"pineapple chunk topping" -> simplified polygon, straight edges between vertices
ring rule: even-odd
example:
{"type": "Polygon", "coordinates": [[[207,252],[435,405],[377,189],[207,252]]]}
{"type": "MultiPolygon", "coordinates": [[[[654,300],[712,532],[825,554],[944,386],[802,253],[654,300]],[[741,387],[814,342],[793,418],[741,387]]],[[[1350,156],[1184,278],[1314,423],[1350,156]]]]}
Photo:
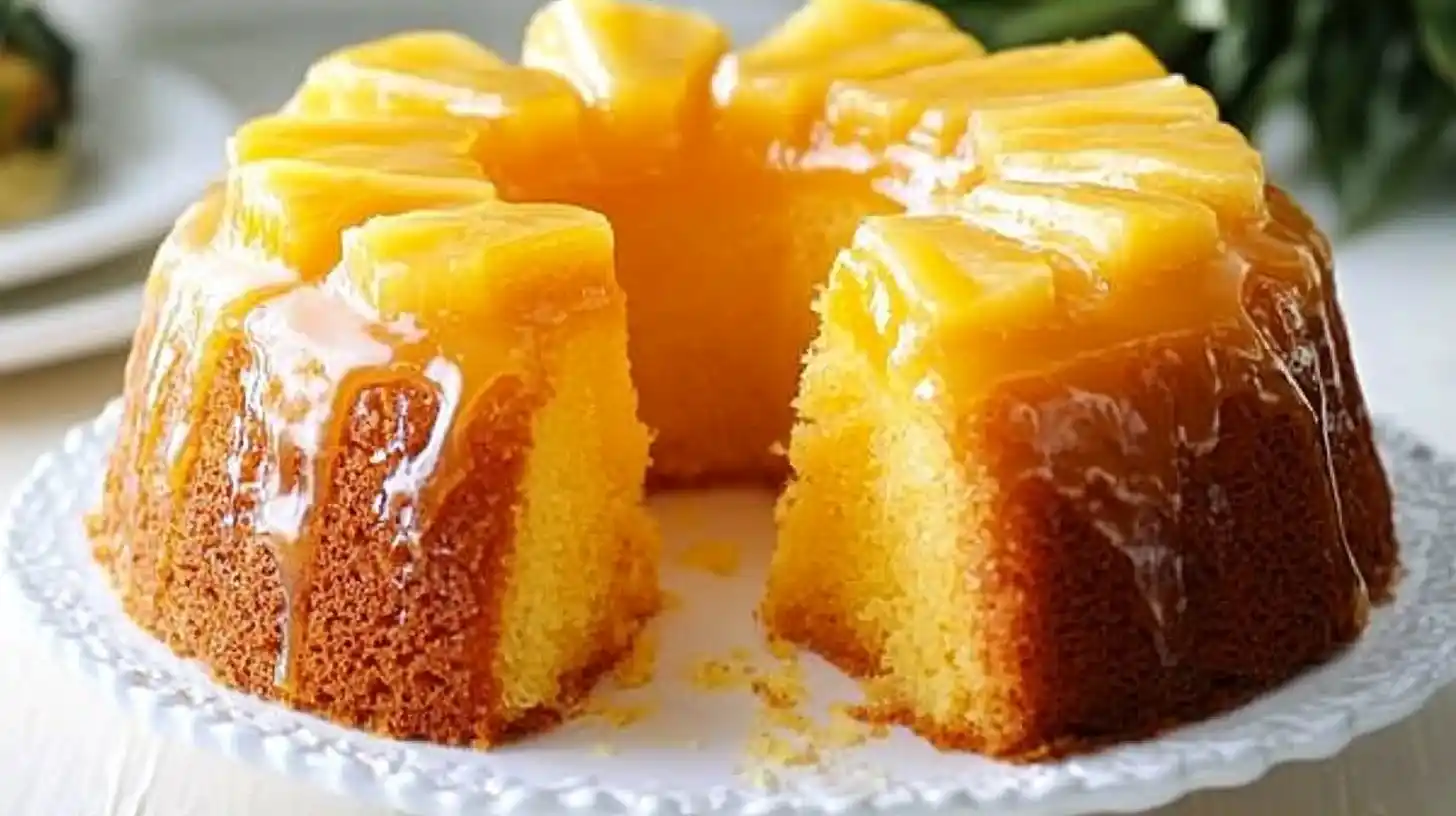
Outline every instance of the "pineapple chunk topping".
{"type": "Polygon", "coordinates": [[[941,393],[938,383],[947,380],[955,393],[978,393],[1005,375],[1021,371],[1057,348],[1065,318],[1059,302],[1058,270],[1045,253],[973,225],[954,215],[873,217],[866,220],[857,231],[851,248],[840,254],[820,308],[831,332],[847,331],[856,345],[878,360],[886,374],[924,398],[941,393]]]}
{"type": "Polygon", "coordinates": [[[426,328],[475,330],[497,322],[516,325],[526,322],[550,324],[564,312],[605,299],[614,288],[612,231],[604,216],[584,209],[562,204],[524,204],[497,201],[431,212],[420,211],[376,218],[346,234],[344,262],[340,269],[351,289],[386,320],[408,314],[426,328]]]}
{"type": "Polygon", "coordinates": [[[1165,68],[1145,46],[1128,35],[1114,35],[1086,41],[1008,50],[977,58],[961,58],[890,75],[857,77],[836,82],[829,92],[828,120],[839,140],[857,139],[881,146],[903,140],[917,130],[924,133],[925,147],[941,156],[951,153],[971,113],[990,99],[1087,89],[1167,76],[1165,68]]]}
{"type": "Polygon", "coordinates": [[[570,87],[556,75],[510,65],[483,47],[459,35],[437,32],[422,32],[394,36],[339,51],[314,65],[286,109],[291,113],[364,116],[375,115],[434,116],[449,115],[495,119],[537,108],[577,110],[579,103],[570,87]]]}
{"type": "Polygon", "coordinates": [[[1264,175],[1261,157],[1234,128],[1216,121],[1174,125],[1116,124],[1061,128],[1023,127],[1015,121],[1010,126],[993,118],[978,118],[973,126],[975,155],[990,179],[1057,184],[1087,184],[1176,195],[1204,203],[1228,219],[1257,219],[1264,213],[1264,175]]]}
{"type": "Polygon", "coordinates": [[[1117,124],[1143,124],[1172,125],[1196,122],[1215,122],[1219,116],[1216,102],[1206,90],[1188,83],[1182,76],[1173,75],[1099,87],[1081,88],[1023,95],[995,96],[977,99],[972,117],[981,127],[1007,132],[1019,129],[1040,129],[1117,124]]]}
{"type": "Polygon", "coordinates": [[[982,55],[982,47],[938,12],[910,0],[812,0],[754,46],[724,59],[713,81],[715,100],[733,114],[757,123],[759,131],[784,131],[780,139],[804,138],[808,127],[822,116],[826,94],[833,81],[846,78],[872,78],[897,74],[911,69],[982,55]]]}
{"type": "Polygon", "coordinates": [[[1051,186],[1013,182],[991,182],[978,187],[963,199],[962,212],[971,223],[1031,247],[1054,253],[1083,271],[1092,285],[1100,289],[1134,288],[1163,281],[1175,270],[1197,267],[1216,255],[1221,239],[1215,212],[1200,203],[1179,197],[1084,185],[1051,186]]]}
{"type": "MultiPolygon", "coordinates": [[[[947,18],[927,5],[909,0],[811,0],[772,32],[737,57],[744,72],[800,71],[820,69],[826,61],[853,69],[858,57],[875,57],[882,61],[891,61],[896,58],[887,52],[902,50],[888,46],[898,37],[912,32],[922,34],[953,34],[957,31],[947,18]]],[[[919,43],[927,46],[937,43],[957,56],[980,52],[978,44],[964,36],[905,40],[903,44],[919,43]]],[[[867,66],[857,70],[879,73],[880,69],[867,66]]],[[[906,55],[914,63],[925,64],[911,55],[906,55]]]]}
{"type": "Polygon", "coordinates": [[[949,215],[872,217],[866,220],[855,236],[854,249],[876,258],[885,270],[903,307],[939,320],[965,320],[972,317],[998,323],[1046,313],[1055,305],[1054,270],[1043,255],[988,231],[977,229],[959,217],[949,215]]]}
{"type": "Polygon", "coordinates": [[[588,104],[601,112],[615,130],[624,131],[636,140],[644,138],[671,139],[692,121],[699,120],[708,102],[705,91],[714,68],[728,46],[727,34],[711,19],[702,14],[624,0],[556,0],[537,13],[526,30],[522,64],[559,74],[572,84],[588,104]]]}
{"type": "Polygon", "coordinates": [[[257,253],[296,272],[305,281],[319,280],[339,261],[341,231],[377,215],[462,206],[495,199],[494,186],[477,179],[437,178],[399,174],[357,167],[341,167],[299,160],[277,159],[248,164],[229,170],[219,237],[224,246],[257,253]]]}
{"type": "Polygon", "coordinates": [[[387,82],[402,82],[410,78],[449,87],[469,87],[479,76],[509,70],[511,66],[494,53],[462,35],[445,31],[422,31],[393,35],[340,50],[329,55],[312,67],[307,74],[310,80],[337,77],[345,79],[368,76],[387,82]]]}
{"type": "Polygon", "coordinates": [[[434,119],[342,119],[286,115],[276,115],[256,119],[242,126],[228,142],[228,162],[233,166],[274,159],[304,159],[325,164],[427,176],[482,178],[482,170],[473,157],[476,135],[474,130],[462,122],[434,119]]]}
{"type": "Polygon", "coordinates": [[[925,398],[948,393],[956,399],[975,399],[1006,378],[1023,376],[1098,348],[1192,329],[1237,325],[1242,319],[1242,271],[1224,257],[1216,216],[1208,207],[1184,198],[1095,187],[1059,187],[993,181],[968,196],[962,211],[937,215],[901,215],[867,219],[837,263],[820,306],[830,332],[846,332],[902,386],[925,398]]]}

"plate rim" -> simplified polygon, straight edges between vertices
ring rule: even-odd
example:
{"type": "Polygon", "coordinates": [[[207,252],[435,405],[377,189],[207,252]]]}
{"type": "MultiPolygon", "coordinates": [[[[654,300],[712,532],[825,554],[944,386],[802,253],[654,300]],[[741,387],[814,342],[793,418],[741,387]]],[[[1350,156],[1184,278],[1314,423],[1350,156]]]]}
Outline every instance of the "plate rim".
{"type": "Polygon", "coordinates": [[[0,315],[0,376],[15,374],[82,357],[98,351],[121,348],[133,338],[142,309],[146,283],[143,275],[135,282],[101,289],[58,302],[8,315],[0,315]],[[55,342],[36,342],[36,337],[43,337],[55,342]]]}
{"type": "MultiPolygon", "coordinates": [[[[0,272],[0,291],[33,285],[68,274],[83,274],[87,268],[160,240],[188,203],[204,190],[210,178],[224,168],[225,157],[219,149],[214,167],[207,173],[197,172],[196,178],[168,179],[164,188],[148,199],[154,203],[141,212],[119,217],[99,213],[85,216],[66,206],[44,217],[9,225],[0,230],[0,244],[16,240],[16,236],[46,226],[57,230],[56,222],[75,217],[80,227],[86,229],[85,241],[75,245],[68,229],[54,240],[72,245],[68,251],[45,253],[29,263],[0,272]],[[103,229],[94,225],[106,221],[114,222],[103,229]]],[[[173,62],[154,59],[139,59],[124,63],[120,73],[96,81],[86,89],[89,95],[114,96],[119,88],[132,88],[165,101],[169,116],[181,111],[204,111],[204,120],[229,131],[241,121],[241,115],[215,87],[193,72],[173,62]]],[[[109,213],[124,212],[136,201],[130,198],[105,200],[98,208],[109,213]]],[[[106,124],[93,121],[79,123],[78,130],[83,134],[106,124]]],[[[204,141],[217,146],[215,128],[209,126],[198,144],[204,141]]],[[[79,156],[82,161],[92,161],[92,156],[79,156]]]]}
{"type": "MultiPolygon", "coordinates": [[[[1130,812],[1163,806],[1194,791],[1247,785],[1280,764],[1329,758],[1355,739],[1413,715],[1456,676],[1456,547],[1437,546],[1456,541],[1456,458],[1445,458],[1416,436],[1383,417],[1375,422],[1383,457],[1397,487],[1398,521],[1404,521],[1402,551],[1412,563],[1399,588],[1400,623],[1415,627],[1419,649],[1391,634],[1369,647],[1392,646],[1405,660],[1374,684],[1370,680],[1317,717],[1274,710],[1255,722],[1271,729],[1262,741],[1224,739],[1191,760],[1186,752],[1150,770],[1145,758],[1117,761],[1169,742],[1167,737],[1044,766],[1049,771],[1034,784],[1005,788],[992,798],[951,779],[894,781],[850,792],[808,784],[752,795],[736,789],[630,791],[610,788],[589,777],[572,777],[541,787],[489,770],[488,754],[399,742],[348,729],[204,681],[201,693],[187,674],[185,662],[173,656],[154,666],[132,658],[117,637],[145,636],[121,612],[87,606],[82,582],[102,580],[88,557],[66,552],[67,538],[77,535],[76,496],[91,494],[83,480],[97,479],[122,411],[119,398],[94,418],[70,428],[59,448],[40,456],[0,514],[0,588],[19,600],[27,622],[69,667],[100,683],[114,701],[153,729],[240,760],[347,795],[415,813],[519,812],[523,807],[647,816],[660,813],[905,812],[926,808],[1055,816],[1091,812],[1130,812]],[[475,758],[469,763],[419,757],[426,752],[475,758]],[[69,513],[46,513],[57,496],[69,513]]],[[[1356,656],[1348,652],[1317,671],[1334,670],[1356,656]]]]}

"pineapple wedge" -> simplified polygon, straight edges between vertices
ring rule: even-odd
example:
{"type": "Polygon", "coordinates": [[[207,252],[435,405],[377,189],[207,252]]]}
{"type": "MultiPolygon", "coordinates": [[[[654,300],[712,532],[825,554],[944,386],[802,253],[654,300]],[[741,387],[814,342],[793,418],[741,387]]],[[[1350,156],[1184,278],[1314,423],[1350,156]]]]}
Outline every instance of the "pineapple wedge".
{"type": "Polygon", "coordinates": [[[868,218],[855,237],[854,250],[863,257],[873,257],[888,277],[889,311],[916,315],[936,321],[1000,326],[1010,322],[1044,322],[1056,305],[1055,273],[1044,254],[967,222],[964,218],[948,215],[925,216],[884,216],[868,218]]]}
{"type": "Polygon", "coordinates": [[[524,204],[495,201],[451,209],[411,212],[376,218],[345,234],[345,257],[338,273],[346,277],[345,285],[386,320],[409,315],[427,330],[480,332],[483,328],[554,324],[571,310],[602,303],[615,291],[612,229],[604,216],[581,208],[559,204],[524,204]]]}
{"type": "Polygon", "coordinates": [[[1058,187],[1011,182],[993,182],[980,186],[963,198],[960,211],[971,223],[1024,244],[1056,254],[1083,271],[1095,288],[1130,288],[1156,284],[1168,276],[1168,271],[1193,267],[1216,255],[1222,239],[1215,213],[1203,204],[1183,198],[1092,186],[1067,185],[1058,187]]]}
{"type": "Polygon", "coordinates": [[[837,82],[829,92],[828,120],[837,140],[862,142],[877,148],[908,140],[934,155],[952,155],[971,114],[990,99],[1055,93],[1167,77],[1167,70],[1143,44],[1128,35],[1113,35],[1080,42],[1008,50],[978,58],[958,59],[882,77],[861,77],[837,82]]]}
{"type": "Polygon", "coordinates": [[[819,307],[826,324],[851,330],[855,344],[883,367],[887,375],[912,388],[932,371],[945,369],[944,358],[955,357],[958,378],[992,381],[1006,371],[1022,367],[1033,353],[1040,353],[1047,345],[1042,339],[1059,318],[1058,272],[1045,253],[968,223],[964,218],[950,215],[871,216],[857,229],[851,247],[840,254],[819,307]],[[875,304],[866,312],[864,303],[875,304]]]}
{"type": "Polygon", "coordinates": [[[275,159],[303,159],[325,164],[375,169],[388,172],[441,177],[483,178],[483,171],[474,157],[475,131],[463,122],[425,119],[339,119],[284,114],[259,118],[242,125],[227,144],[229,164],[235,166],[275,159]]]}
{"type": "Polygon", "coordinates": [[[439,32],[421,32],[393,36],[336,52],[315,64],[285,109],[294,113],[332,115],[450,115],[496,119],[526,111],[556,111],[559,115],[572,116],[578,105],[569,85],[553,75],[509,65],[487,49],[459,35],[439,32]]]}
{"type": "Polygon", "coordinates": [[[476,43],[454,34],[427,32],[398,35],[336,52],[313,66],[285,109],[289,113],[330,117],[446,118],[459,120],[476,130],[476,156],[487,176],[516,198],[520,187],[532,182],[537,190],[543,178],[570,178],[581,173],[584,154],[581,142],[583,103],[569,83],[551,72],[511,65],[476,43]]]}
{"type": "MultiPolygon", "coordinates": [[[[885,44],[906,33],[951,34],[957,30],[944,15],[924,4],[910,0],[811,0],[754,45],[737,56],[741,67],[748,71],[800,71],[822,65],[826,60],[852,66],[856,56],[871,57],[881,64],[895,58],[885,44]]],[[[981,51],[974,40],[964,37],[932,37],[923,40],[924,45],[941,44],[955,56],[981,51]]],[[[866,65],[857,69],[879,74],[884,69],[866,65]]]]}
{"type": "Polygon", "coordinates": [[[1095,187],[1053,187],[995,182],[979,187],[956,213],[867,218],[837,263],[820,308],[826,323],[850,328],[855,342],[904,387],[937,390],[942,383],[954,394],[973,399],[1006,377],[1022,376],[1088,351],[1155,334],[1241,321],[1242,272],[1224,258],[1217,218],[1210,208],[1183,198],[1095,187]]]}
{"type": "Polygon", "coordinates": [[[867,79],[898,74],[916,68],[979,56],[985,52],[978,42],[955,27],[946,17],[925,5],[907,0],[812,0],[752,47],[724,58],[713,80],[714,97],[748,138],[804,142],[813,124],[822,116],[827,92],[835,81],[848,78],[867,79]]]}
{"type": "Polygon", "coordinates": [[[378,215],[463,206],[495,199],[495,188],[485,180],[464,178],[432,178],[357,167],[341,167],[299,160],[280,159],[255,162],[229,170],[219,236],[223,246],[259,254],[296,272],[303,281],[320,280],[338,261],[341,253],[340,232],[378,215]]]}
{"type": "Polygon", "coordinates": [[[994,96],[976,100],[976,108],[970,117],[982,128],[1008,132],[1020,129],[1048,129],[1117,124],[1175,125],[1196,122],[1214,122],[1219,118],[1217,103],[1207,91],[1189,83],[1182,76],[1170,76],[1099,87],[1081,88],[1029,95],[994,96]]]}
{"type": "Polygon", "coordinates": [[[703,14],[624,0],[555,0],[534,15],[525,33],[522,65],[552,72],[568,80],[597,115],[602,132],[639,151],[645,144],[668,148],[683,138],[686,129],[703,122],[709,101],[706,91],[711,75],[728,46],[728,35],[715,21],[703,14]]]}
{"type": "Polygon", "coordinates": [[[1055,128],[1025,128],[1018,122],[1007,123],[993,118],[978,118],[973,125],[974,152],[988,178],[1010,181],[1055,184],[1088,184],[1177,195],[1208,204],[1222,217],[1232,220],[1256,220],[1265,214],[1265,179],[1261,157],[1236,129],[1218,122],[1200,122],[1169,125],[1145,124],[1119,124],[1055,128]]]}

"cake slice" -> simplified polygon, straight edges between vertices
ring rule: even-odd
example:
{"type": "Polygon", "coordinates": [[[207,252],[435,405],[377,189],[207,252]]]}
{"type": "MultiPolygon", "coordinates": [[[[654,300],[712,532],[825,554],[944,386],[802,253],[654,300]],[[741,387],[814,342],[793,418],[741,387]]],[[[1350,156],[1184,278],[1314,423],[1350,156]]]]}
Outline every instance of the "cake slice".
{"type": "Polygon", "coordinates": [[[263,159],[232,168],[226,183],[178,227],[154,274],[152,306],[134,351],[123,440],[109,470],[103,508],[93,529],[99,555],[134,620],[235,688],[393,737],[486,746],[544,727],[569,714],[597,677],[622,655],[657,602],[655,532],[641,504],[648,438],[628,373],[624,299],[614,280],[611,229],[601,215],[562,205],[506,205],[483,180],[416,176],[294,159],[263,159]]]}
{"type": "Polygon", "coordinates": [[[1368,598],[1347,538],[1322,426],[1299,384],[1245,315],[1246,266],[1229,253],[1214,209],[1191,198],[1109,188],[992,182],[975,189],[955,215],[896,216],[868,220],[836,265],[818,305],[822,328],[807,361],[790,452],[795,478],[782,500],[780,536],[760,617],[771,634],[809,647],[873,684],[868,715],[908,724],[936,743],[1023,761],[1139,736],[1227,708],[1325,658],[1359,635],[1368,598]]]}

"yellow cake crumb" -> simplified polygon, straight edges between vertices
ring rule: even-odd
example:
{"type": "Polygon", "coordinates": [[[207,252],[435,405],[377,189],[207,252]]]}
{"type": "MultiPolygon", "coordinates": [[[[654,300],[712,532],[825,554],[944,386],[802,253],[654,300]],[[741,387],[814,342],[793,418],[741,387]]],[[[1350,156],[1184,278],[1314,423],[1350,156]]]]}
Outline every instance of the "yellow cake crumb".
{"type": "MultiPolygon", "coordinates": [[[[815,739],[820,745],[835,748],[844,748],[855,747],[866,743],[873,737],[880,736],[876,733],[876,728],[855,718],[853,706],[845,703],[837,703],[830,706],[828,722],[816,732],[815,739]]],[[[888,732],[883,726],[879,726],[882,734],[888,732]]]]}
{"type": "Polygon", "coordinates": [[[858,682],[863,695],[861,703],[849,705],[849,713],[856,719],[868,722],[882,722],[891,718],[890,713],[897,707],[893,685],[887,678],[868,678],[858,682]]]}
{"type": "Polygon", "coordinates": [[[638,688],[646,685],[653,679],[659,641],[658,630],[654,627],[648,627],[641,632],[635,641],[631,651],[614,669],[614,679],[618,685],[624,688],[638,688]]]}
{"type": "Polygon", "coordinates": [[[848,703],[836,703],[830,707],[831,725],[835,722],[845,723],[844,727],[853,727],[863,730],[870,738],[879,739],[889,736],[890,727],[883,719],[871,721],[863,717],[863,705],[848,703]]]}
{"type": "Polygon", "coordinates": [[[798,652],[797,647],[792,643],[786,640],[779,638],[768,638],[768,649],[771,655],[780,660],[785,661],[796,659],[798,652]]]}
{"type": "Polygon", "coordinates": [[[760,712],[759,722],[767,727],[787,730],[800,734],[807,735],[813,733],[815,725],[813,720],[796,708],[788,707],[767,706],[760,712]]]}
{"type": "Polygon", "coordinates": [[[748,687],[757,671],[753,665],[742,661],[719,658],[703,658],[695,663],[691,670],[691,681],[696,688],[706,691],[722,691],[748,687]]]}
{"type": "Polygon", "coordinates": [[[644,702],[624,703],[600,699],[593,699],[586,706],[584,714],[602,719],[614,727],[620,729],[628,727],[640,721],[652,713],[655,708],[653,704],[644,702]]]}
{"type": "Polygon", "coordinates": [[[675,611],[680,609],[684,606],[684,601],[681,594],[669,589],[662,589],[660,593],[659,608],[660,612],[665,613],[675,611]]]}
{"type": "Polygon", "coordinates": [[[750,758],[763,766],[785,768],[815,765],[820,761],[819,753],[812,744],[807,744],[774,731],[764,731],[757,734],[750,740],[748,751],[750,758]]]}
{"type": "Polygon", "coordinates": [[[839,752],[858,747],[888,734],[887,726],[864,722],[856,717],[861,705],[844,702],[829,704],[824,721],[818,721],[803,710],[809,693],[802,668],[793,648],[770,642],[769,650],[781,659],[773,666],[758,673],[750,684],[758,703],[753,722],[753,734],[747,746],[750,767],[746,772],[751,782],[775,779],[775,770],[806,767],[827,770],[836,762],[839,752]]]}
{"type": "Polygon", "coordinates": [[[807,692],[802,670],[797,661],[780,662],[774,670],[761,674],[753,680],[752,688],[755,694],[770,707],[785,708],[796,706],[806,698],[807,692]]]}
{"type": "Polygon", "coordinates": [[[760,764],[750,764],[743,772],[750,785],[761,790],[769,790],[777,785],[778,777],[771,768],[760,764]]]}
{"type": "Polygon", "coordinates": [[[730,577],[736,574],[740,566],[741,557],[739,545],[735,542],[721,539],[703,539],[690,545],[679,554],[678,561],[685,566],[707,572],[722,577],[730,577]]]}

